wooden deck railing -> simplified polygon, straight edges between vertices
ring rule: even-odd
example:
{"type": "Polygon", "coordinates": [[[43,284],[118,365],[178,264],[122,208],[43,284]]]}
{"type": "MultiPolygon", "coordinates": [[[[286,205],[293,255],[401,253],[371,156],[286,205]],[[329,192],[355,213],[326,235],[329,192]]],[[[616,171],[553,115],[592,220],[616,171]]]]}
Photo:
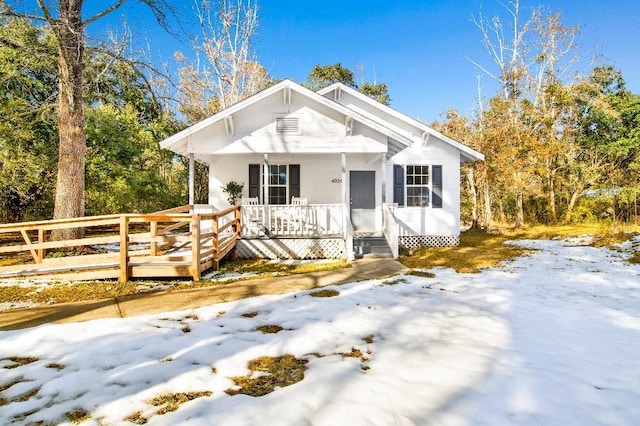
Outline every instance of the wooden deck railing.
{"type": "Polygon", "coordinates": [[[21,260],[18,264],[0,267],[0,277],[31,276],[53,276],[71,279],[87,279],[116,278],[121,282],[133,277],[168,277],[189,276],[199,281],[201,272],[212,267],[217,269],[222,258],[234,251],[237,239],[241,236],[241,209],[239,205],[216,213],[195,212],[194,206],[189,205],[150,214],[126,214],[31,222],[0,225],[0,256],[10,256],[21,260]],[[51,230],[82,228],[84,237],[70,240],[50,241],[51,230]],[[32,259],[25,258],[24,252],[32,259]]]}
{"type": "Polygon", "coordinates": [[[283,237],[310,237],[339,236],[344,235],[343,204],[310,204],[308,205],[248,205],[242,206],[243,237],[260,237],[264,236],[283,237]]]}

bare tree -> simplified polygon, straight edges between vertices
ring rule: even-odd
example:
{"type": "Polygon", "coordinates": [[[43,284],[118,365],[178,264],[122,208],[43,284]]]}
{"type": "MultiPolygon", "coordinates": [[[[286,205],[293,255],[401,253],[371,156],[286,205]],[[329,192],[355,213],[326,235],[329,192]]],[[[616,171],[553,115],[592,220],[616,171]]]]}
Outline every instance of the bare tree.
{"type": "Polygon", "coordinates": [[[268,72],[257,62],[252,43],[258,26],[258,6],[256,1],[248,0],[214,0],[210,2],[196,2],[194,8],[200,25],[201,39],[194,39],[194,47],[198,56],[196,63],[197,68],[183,68],[185,82],[190,81],[195,86],[208,87],[212,95],[202,101],[206,103],[216,102],[219,109],[223,109],[264,88],[269,84],[268,72]]]}
{"type": "MultiPolygon", "coordinates": [[[[0,6],[0,16],[16,17],[46,23],[52,30],[58,45],[58,74],[59,82],[58,105],[59,147],[54,213],[55,219],[78,217],[84,216],[85,163],[86,145],[84,114],[84,80],[86,64],[86,30],[88,26],[121,8],[128,0],[114,0],[100,11],[89,17],[83,17],[84,0],[60,0],[56,2],[48,2],[44,0],[37,0],[38,11],[33,13],[20,12],[17,7],[23,2],[17,1],[9,2],[5,0],[0,6]]],[[[166,29],[168,12],[173,10],[166,0],[136,0],[149,7],[161,26],[166,29]]],[[[81,229],[59,230],[52,236],[56,239],[76,238],[80,235],[81,229]]]]}

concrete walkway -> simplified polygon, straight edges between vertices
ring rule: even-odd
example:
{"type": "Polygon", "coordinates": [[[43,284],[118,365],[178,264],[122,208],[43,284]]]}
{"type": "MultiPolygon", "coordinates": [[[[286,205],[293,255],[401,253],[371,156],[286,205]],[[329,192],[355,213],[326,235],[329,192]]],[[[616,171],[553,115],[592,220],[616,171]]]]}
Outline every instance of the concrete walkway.
{"type": "Polygon", "coordinates": [[[120,318],[194,308],[261,295],[276,294],[305,290],[331,285],[374,279],[384,278],[408,271],[405,266],[393,259],[360,259],[352,263],[352,267],[340,270],[293,275],[280,277],[252,279],[229,283],[223,283],[210,287],[148,293],[95,301],[48,305],[0,312],[0,331],[22,329],[48,323],[63,323],[84,321],[102,318],[120,318]]]}

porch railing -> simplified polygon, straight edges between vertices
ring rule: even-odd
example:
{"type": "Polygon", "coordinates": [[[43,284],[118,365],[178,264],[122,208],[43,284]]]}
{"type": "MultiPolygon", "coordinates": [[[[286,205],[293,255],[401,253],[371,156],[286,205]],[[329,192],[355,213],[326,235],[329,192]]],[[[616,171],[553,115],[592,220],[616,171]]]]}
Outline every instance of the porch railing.
{"type": "Polygon", "coordinates": [[[149,214],[124,214],[41,221],[0,225],[0,257],[8,255],[17,260],[16,265],[0,267],[0,277],[63,275],[69,279],[85,279],[116,278],[121,282],[133,277],[188,276],[199,281],[201,272],[212,267],[217,268],[221,259],[234,250],[241,231],[240,207],[232,207],[220,212],[198,212],[190,205],[149,214]],[[51,230],[80,228],[85,232],[81,238],[58,241],[51,240],[51,230]],[[46,257],[47,251],[64,257],[46,257]],[[32,259],[28,259],[23,253],[28,253],[32,259]]]}
{"type": "Polygon", "coordinates": [[[308,205],[242,205],[242,237],[277,236],[302,237],[344,236],[344,206],[340,204],[312,204],[308,205]]]}
{"type": "Polygon", "coordinates": [[[383,234],[387,242],[392,253],[394,259],[397,259],[399,256],[399,246],[398,242],[399,236],[399,225],[393,213],[392,205],[387,204],[382,204],[383,222],[383,234]]]}

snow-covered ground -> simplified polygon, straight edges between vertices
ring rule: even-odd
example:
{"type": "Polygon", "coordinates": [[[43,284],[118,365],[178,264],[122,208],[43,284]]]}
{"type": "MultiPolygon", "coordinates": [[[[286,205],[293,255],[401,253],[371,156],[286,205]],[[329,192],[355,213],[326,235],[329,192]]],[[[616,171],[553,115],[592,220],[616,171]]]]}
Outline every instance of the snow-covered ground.
{"type": "Polygon", "coordinates": [[[623,262],[624,253],[580,245],[579,241],[527,241],[519,243],[537,250],[532,255],[478,274],[459,274],[447,269],[434,269],[435,277],[399,276],[383,281],[368,281],[333,287],[341,294],[328,298],[310,297],[307,292],[247,299],[193,310],[125,319],[112,319],[61,325],[47,325],[26,330],[0,333],[0,424],[39,422],[65,423],[65,414],[81,408],[92,416],[84,424],[126,424],[125,418],[137,412],[151,424],[238,425],[325,425],[354,424],[406,425],[415,424],[462,425],[534,424],[539,425],[640,425],[640,267],[623,262]],[[304,380],[261,397],[225,394],[234,384],[230,377],[248,374],[247,363],[253,358],[288,354],[308,360],[304,380]],[[149,401],[160,394],[205,390],[213,393],[182,404],[177,410],[163,415],[149,401]],[[273,323],[285,328],[277,334],[264,334],[254,328],[273,323]],[[10,357],[35,357],[36,361],[13,368],[19,361],[10,357]],[[360,349],[362,357],[343,357],[355,348],[360,349]],[[253,319],[241,316],[247,312],[258,312],[253,319]]]}

